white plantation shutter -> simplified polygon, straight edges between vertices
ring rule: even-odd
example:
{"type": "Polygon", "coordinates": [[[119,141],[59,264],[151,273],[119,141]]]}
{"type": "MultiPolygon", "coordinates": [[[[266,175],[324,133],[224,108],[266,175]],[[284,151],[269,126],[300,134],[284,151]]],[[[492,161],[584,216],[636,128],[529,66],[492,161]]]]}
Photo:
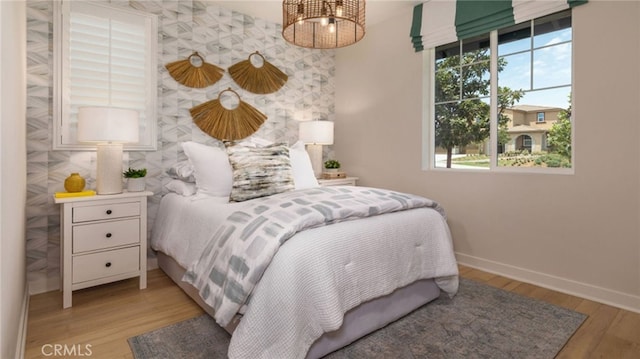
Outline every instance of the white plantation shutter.
{"type": "Polygon", "coordinates": [[[139,127],[140,138],[138,144],[124,145],[130,149],[155,150],[156,140],[155,131],[157,55],[155,51],[157,26],[154,16],[130,10],[90,3],[71,1],[62,4],[61,51],[62,57],[60,63],[61,76],[60,116],[60,148],[85,148],[76,145],[76,128],[78,108],[82,106],[106,106],[136,110],[140,113],[139,127]]]}
{"type": "Polygon", "coordinates": [[[145,47],[144,26],[138,25],[131,25],[107,18],[100,18],[79,13],[73,13],[71,18],[70,31],[69,61],[70,81],[70,101],[72,106],[79,105],[112,106],[133,109],[143,112],[145,108],[145,47]]]}

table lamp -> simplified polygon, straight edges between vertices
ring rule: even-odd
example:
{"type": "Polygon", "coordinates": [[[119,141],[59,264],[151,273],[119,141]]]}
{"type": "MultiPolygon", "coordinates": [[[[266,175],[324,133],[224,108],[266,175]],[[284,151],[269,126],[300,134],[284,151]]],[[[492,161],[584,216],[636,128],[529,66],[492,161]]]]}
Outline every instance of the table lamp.
{"type": "Polygon", "coordinates": [[[304,142],[311,161],[313,170],[316,177],[320,178],[322,174],[322,162],[323,156],[322,145],[329,145],[333,144],[334,130],[334,123],[330,121],[308,121],[299,123],[299,139],[304,142]]]}
{"type": "Polygon", "coordinates": [[[77,138],[79,142],[96,143],[97,151],[96,194],[115,194],[122,193],[122,177],[123,165],[122,161],[123,143],[139,142],[138,129],[138,112],[134,110],[109,107],[80,107],[78,113],[77,138]]]}

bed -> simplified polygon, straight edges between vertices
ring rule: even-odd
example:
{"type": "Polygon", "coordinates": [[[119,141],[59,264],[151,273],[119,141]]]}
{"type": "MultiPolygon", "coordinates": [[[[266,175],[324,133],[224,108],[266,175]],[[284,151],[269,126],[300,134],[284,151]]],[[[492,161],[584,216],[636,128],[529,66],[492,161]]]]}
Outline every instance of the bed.
{"type": "Polygon", "coordinates": [[[152,229],[152,248],[157,252],[159,265],[183,290],[232,335],[228,353],[230,358],[319,358],[405,315],[445,293],[454,296],[458,285],[457,269],[450,234],[442,208],[435,202],[421,197],[373,188],[345,186],[319,187],[308,175],[308,156],[295,145],[287,148],[296,185],[284,191],[229,203],[229,181],[233,190],[238,181],[232,153],[199,144],[185,143],[183,147],[189,159],[188,171],[170,170],[173,179],[168,185],[170,192],[163,196],[152,229]],[[307,207],[319,208],[322,202],[322,216],[302,216],[304,224],[276,239],[278,245],[266,262],[252,262],[268,250],[262,244],[257,252],[253,238],[242,251],[246,256],[239,267],[233,260],[225,260],[245,276],[253,278],[245,297],[235,303],[229,289],[237,286],[221,286],[221,297],[210,295],[220,269],[202,264],[207,256],[217,261],[232,236],[227,233],[272,232],[272,227],[287,227],[281,221],[297,221],[295,214],[308,213],[307,207]],[[244,222],[257,224],[256,218],[262,218],[260,231],[250,224],[242,228],[232,221],[240,215],[253,216],[244,222]],[[372,204],[363,198],[368,195],[387,199],[384,205],[372,204]],[[331,218],[329,223],[313,222],[318,217],[331,218]],[[226,297],[234,309],[229,311],[221,298],[226,297]],[[345,197],[352,207],[335,201],[345,197]],[[356,207],[372,213],[362,215],[356,207]],[[216,173],[207,178],[206,170],[216,173]],[[211,165],[217,159],[220,166],[211,165]],[[329,209],[333,204],[340,209],[329,209]],[[406,206],[413,201],[418,205],[406,206]]]}

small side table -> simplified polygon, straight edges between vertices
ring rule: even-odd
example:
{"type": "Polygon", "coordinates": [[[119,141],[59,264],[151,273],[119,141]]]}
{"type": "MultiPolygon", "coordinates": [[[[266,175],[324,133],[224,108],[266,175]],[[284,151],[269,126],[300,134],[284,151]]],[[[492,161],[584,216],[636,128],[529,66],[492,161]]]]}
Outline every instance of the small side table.
{"type": "Polygon", "coordinates": [[[98,285],[138,276],[140,277],[139,288],[145,290],[147,283],[147,197],[153,195],[151,191],[125,192],[120,194],[79,197],[54,198],[54,202],[61,205],[61,273],[63,297],[63,308],[72,307],[72,291],[98,285]]]}
{"type": "Polygon", "coordinates": [[[318,179],[318,183],[322,186],[332,186],[345,185],[349,185],[356,186],[356,181],[360,178],[356,177],[344,177],[346,178],[326,179],[318,179]]]}

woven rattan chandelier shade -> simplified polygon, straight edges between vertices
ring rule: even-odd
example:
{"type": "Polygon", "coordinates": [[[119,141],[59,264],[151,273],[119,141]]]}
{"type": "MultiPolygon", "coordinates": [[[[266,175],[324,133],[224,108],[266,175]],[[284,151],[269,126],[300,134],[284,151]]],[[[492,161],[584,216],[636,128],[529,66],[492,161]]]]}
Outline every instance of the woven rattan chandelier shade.
{"type": "Polygon", "coordinates": [[[365,33],[365,0],[284,0],[283,5],[283,29],[282,33],[285,40],[295,45],[308,48],[328,49],[348,46],[362,39],[365,33]]]}

